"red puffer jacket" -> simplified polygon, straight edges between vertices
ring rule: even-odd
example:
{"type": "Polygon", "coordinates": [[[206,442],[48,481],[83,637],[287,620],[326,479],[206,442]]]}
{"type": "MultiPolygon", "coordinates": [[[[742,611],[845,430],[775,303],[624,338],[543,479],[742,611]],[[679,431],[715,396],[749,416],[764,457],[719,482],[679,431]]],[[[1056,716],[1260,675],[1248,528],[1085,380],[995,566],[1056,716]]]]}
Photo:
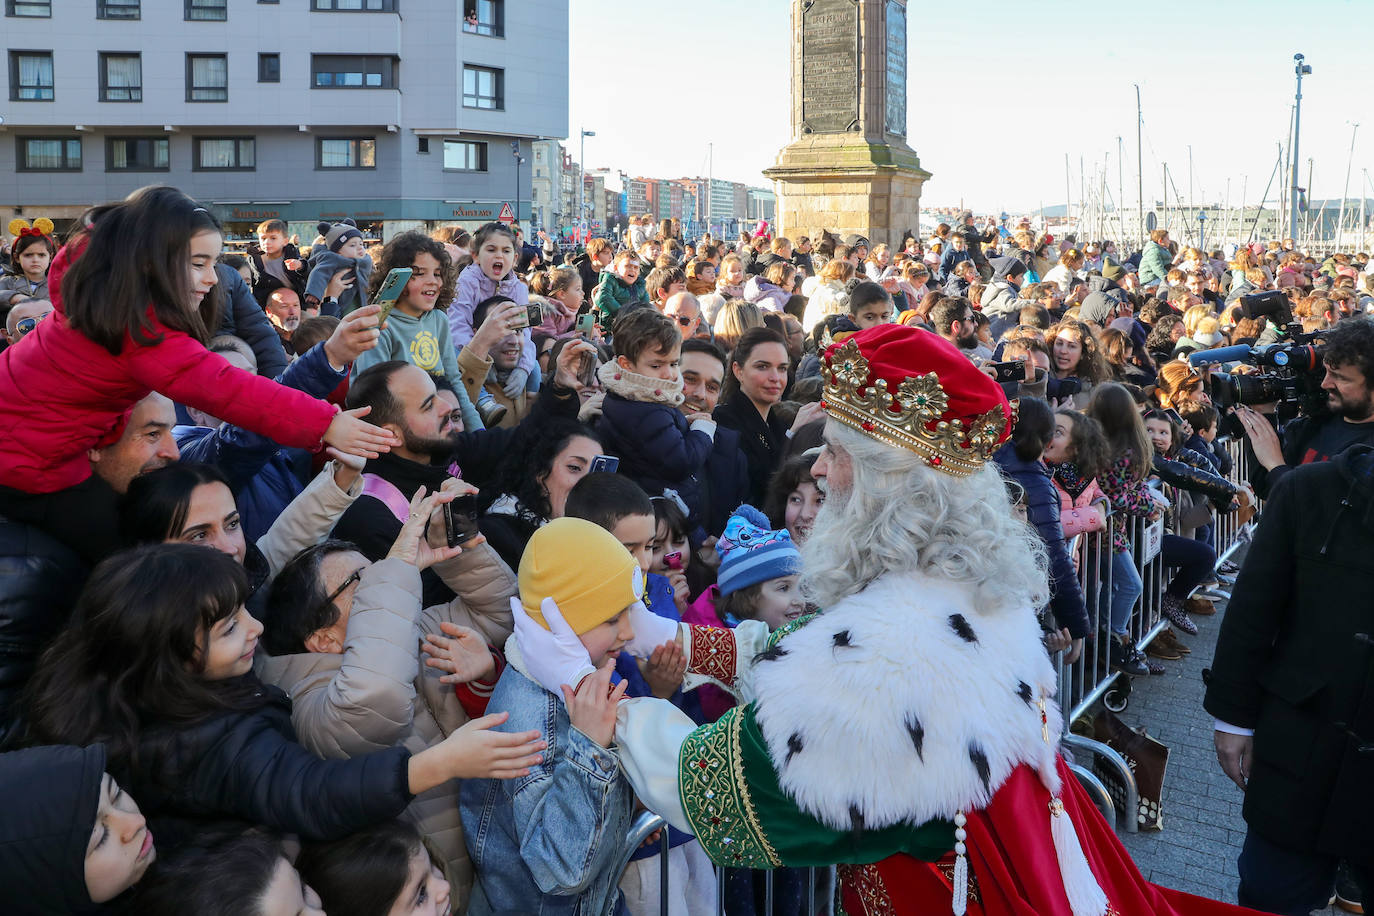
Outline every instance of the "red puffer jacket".
{"type": "Polygon", "coordinates": [[[67,246],[58,254],[48,274],[55,312],[0,357],[0,484],[30,493],[51,493],[77,485],[92,474],[86,451],[116,438],[134,404],[154,391],[292,447],[317,447],[337,410],[333,405],[236,368],[185,333],[153,321],[153,332],[163,335],[161,343],[142,347],[129,338],[118,356],[69,327],[60,295],[61,277],[79,253],[67,246]]]}

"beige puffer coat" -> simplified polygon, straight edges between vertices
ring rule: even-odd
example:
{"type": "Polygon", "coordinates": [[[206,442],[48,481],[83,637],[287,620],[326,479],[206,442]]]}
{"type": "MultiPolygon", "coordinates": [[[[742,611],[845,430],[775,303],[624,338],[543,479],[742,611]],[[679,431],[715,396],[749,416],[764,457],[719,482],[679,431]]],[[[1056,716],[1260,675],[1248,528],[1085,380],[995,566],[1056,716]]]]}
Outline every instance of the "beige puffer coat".
{"type": "MultiPolygon", "coordinates": [[[[490,645],[502,647],[512,631],[510,598],[517,593],[517,579],[492,548],[482,543],[433,568],[458,595],[451,603],[421,609],[421,577],[414,566],[399,559],[383,559],[365,570],[355,593],[342,654],[314,653],[262,658],[257,668],[260,678],[285,690],[293,702],[292,720],[300,743],[326,758],[351,757],[403,743],[415,753],[436,743],[469,720],[452,687],[439,682],[442,672],[424,665],[419,646],[425,633],[439,633],[441,620],[476,629],[490,645]]],[[[445,858],[452,878],[455,913],[465,911],[474,871],[464,845],[459,809],[458,782],[454,780],[415,797],[405,813],[445,858]]]]}

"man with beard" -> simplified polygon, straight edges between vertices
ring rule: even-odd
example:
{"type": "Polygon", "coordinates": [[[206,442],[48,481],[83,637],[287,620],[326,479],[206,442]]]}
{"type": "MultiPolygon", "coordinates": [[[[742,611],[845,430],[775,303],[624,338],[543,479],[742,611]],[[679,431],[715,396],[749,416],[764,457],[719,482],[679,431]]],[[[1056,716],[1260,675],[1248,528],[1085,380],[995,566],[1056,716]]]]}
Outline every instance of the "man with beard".
{"type": "MultiPolygon", "coordinates": [[[[716,535],[723,531],[730,514],[747,499],[749,491],[748,462],[740,448],[738,431],[718,425],[712,448],[701,471],[695,477],[699,494],[698,502],[702,526],[706,534],[716,535]]],[[[680,360],[684,401],[678,408],[686,415],[701,413],[711,414],[717,406],[723,385],[728,357],[718,344],[708,340],[686,339],[682,345],[680,360]]],[[[707,562],[717,560],[711,550],[707,562]]],[[[704,539],[699,535],[692,540],[700,544],[704,539]]]]}
{"type": "Polygon", "coordinates": [[[1247,407],[1238,407],[1236,411],[1259,464],[1265,469],[1254,480],[1256,492],[1263,497],[1294,466],[1328,460],[1355,444],[1374,444],[1374,319],[1365,316],[1342,320],[1326,334],[1324,355],[1325,375],[1321,387],[1326,391],[1329,414],[1322,416],[1300,416],[1284,426],[1281,438],[1265,416],[1247,407]]]}
{"type": "MultiPolygon", "coordinates": [[[[828,496],[803,551],[803,591],[822,611],[769,633],[761,621],[744,621],[731,630],[675,624],[633,603],[626,651],[642,658],[674,641],[687,654],[688,687],[707,677],[740,697],[741,704],[701,729],[667,702],[641,697],[619,703],[613,739],[621,766],[644,805],[695,836],[716,863],[751,868],[839,864],[843,908],[852,916],[935,914],[1086,916],[1237,912],[1235,908],[1148,884],[1057,753],[1063,718],[1053,699],[1057,677],[1040,643],[1035,611],[1048,598],[1043,551],[1032,529],[1014,518],[1002,479],[987,458],[1008,435],[1014,414],[1000,388],[943,339],[912,327],[885,325],[861,332],[825,352],[825,444],[811,471],[828,496]]],[[[520,670],[549,689],[595,689],[587,653],[551,599],[542,601],[540,624],[514,605],[520,670]]]]}
{"type": "Polygon", "coordinates": [[[929,312],[932,325],[940,336],[957,347],[959,351],[971,360],[985,360],[991,358],[991,353],[981,346],[977,333],[978,326],[971,303],[964,297],[955,297],[942,300],[929,312]]]}
{"type": "Polygon", "coordinates": [[[293,352],[290,343],[292,335],[301,322],[301,305],[299,297],[294,290],[284,287],[273,291],[269,296],[265,308],[267,316],[282,342],[283,347],[288,354],[293,352]]]}
{"type": "MultiPolygon", "coordinates": [[[[422,486],[432,494],[455,476],[480,488],[497,478],[501,461],[506,460],[516,428],[499,428],[466,432],[437,394],[432,377],[424,370],[404,361],[387,361],[368,368],[351,382],[346,408],[370,407],[367,422],[390,430],[401,443],[389,452],[369,461],[365,467],[363,495],[343,514],[333,531],[333,537],[354,543],[361,553],[376,563],[387,555],[398,534],[414,493],[422,486]]],[[[576,391],[577,373],[584,355],[596,352],[592,344],[580,340],[563,346],[555,371],[523,423],[539,424],[552,415],[576,418],[580,403],[576,391]]],[[[425,606],[452,600],[454,593],[428,570],[423,576],[425,606]]]]}

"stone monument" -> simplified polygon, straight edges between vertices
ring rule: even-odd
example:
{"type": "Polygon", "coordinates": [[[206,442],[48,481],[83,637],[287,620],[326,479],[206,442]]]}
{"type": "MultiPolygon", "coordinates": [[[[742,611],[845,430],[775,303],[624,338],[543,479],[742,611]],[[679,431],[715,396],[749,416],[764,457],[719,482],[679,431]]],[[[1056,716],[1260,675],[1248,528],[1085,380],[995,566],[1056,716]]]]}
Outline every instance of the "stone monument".
{"type": "Polygon", "coordinates": [[[905,0],[792,0],[793,42],[791,80],[793,141],[781,150],[774,166],[763,172],[776,184],[778,232],[794,237],[824,228],[842,236],[852,233],[896,246],[905,231],[918,232],[919,199],[923,182],[931,177],[906,141],[907,26],[905,0]]]}

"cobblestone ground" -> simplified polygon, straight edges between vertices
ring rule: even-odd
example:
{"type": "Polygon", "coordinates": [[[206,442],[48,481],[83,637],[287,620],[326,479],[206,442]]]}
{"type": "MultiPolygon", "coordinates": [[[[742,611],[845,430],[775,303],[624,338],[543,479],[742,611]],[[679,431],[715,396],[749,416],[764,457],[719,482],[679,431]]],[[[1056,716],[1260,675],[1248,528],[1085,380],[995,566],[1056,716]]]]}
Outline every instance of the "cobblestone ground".
{"type": "MultiPolygon", "coordinates": [[[[1131,727],[1143,725],[1148,733],[1171,748],[1163,791],[1164,830],[1119,835],[1146,878],[1156,883],[1209,898],[1235,903],[1239,880],[1235,863],[1246,832],[1241,813],[1242,793],[1221,771],[1214,752],[1212,719],[1202,707],[1204,688],[1200,672],[1210,666],[1226,605],[1218,601],[1216,616],[1194,618],[1200,631],[1198,636],[1179,635],[1194,651],[1178,661],[1163,661],[1168,670],[1165,675],[1136,679],[1128,708],[1120,716],[1131,727]]],[[[1343,911],[1331,907],[1318,913],[1343,915],[1343,911]]]]}

